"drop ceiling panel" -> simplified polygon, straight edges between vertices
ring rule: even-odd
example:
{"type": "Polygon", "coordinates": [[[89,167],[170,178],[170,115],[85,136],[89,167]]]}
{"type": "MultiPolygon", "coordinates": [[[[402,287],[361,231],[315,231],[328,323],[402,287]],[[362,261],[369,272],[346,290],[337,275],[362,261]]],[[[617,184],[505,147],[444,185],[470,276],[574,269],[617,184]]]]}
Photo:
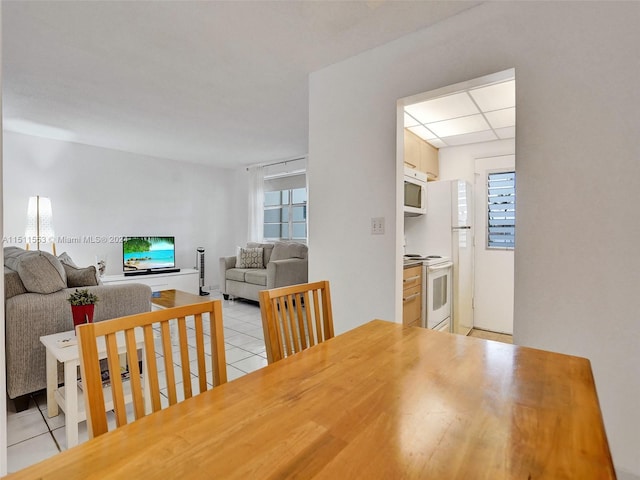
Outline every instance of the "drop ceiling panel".
{"type": "Polygon", "coordinates": [[[468,91],[478,105],[483,111],[491,111],[511,107],[515,107],[515,80],[496,84],[478,88],[468,91]]]}
{"type": "Polygon", "coordinates": [[[428,124],[427,127],[439,137],[445,137],[491,129],[481,114],[477,114],[460,118],[456,118],[428,124]]]}
{"type": "Polygon", "coordinates": [[[511,138],[515,138],[515,80],[512,78],[507,80],[467,89],[414,104],[405,106],[405,121],[404,126],[437,148],[511,138]],[[416,126],[413,121],[419,122],[416,126]]]}
{"type": "Polygon", "coordinates": [[[493,132],[492,130],[484,130],[486,131],[475,132],[461,135],[457,135],[448,137],[442,139],[446,144],[448,146],[455,146],[468,144],[482,142],[497,140],[498,138],[493,132]]]}
{"type": "Polygon", "coordinates": [[[495,129],[495,131],[499,138],[502,139],[515,138],[516,134],[516,130],[514,125],[513,127],[508,127],[495,129]]]}
{"type": "Polygon", "coordinates": [[[509,108],[485,113],[486,118],[494,129],[497,128],[510,127],[515,125],[515,107],[509,108]]]}
{"type": "Polygon", "coordinates": [[[423,123],[427,123],[436,122],[457,117],[467,116],[478,113],[478,109],[473,102],[465,92],[461,92],[412,105],[406,106],[405,110],[423,123]]]}
{"type": "Polygon", "coordinates": [[[406,113],[404,113],[404,127],[407,128],[419,125],[420,123],[411,116],[406,113]]]}
{"type": "Polygon", "coordinates": [[[449,146],[443,141],[439,139],[433,139],[428,141],[428,143],[429,143],[436,148],[441,148],[449,146]]]}
{"type": "Polygon", "coordinates": [[[411,127],[408,129],[420,137],[425,140],[429,140],[437,138],[433,133],[426,128],[424,126],[420,125],[421,126],[411,127]]]}

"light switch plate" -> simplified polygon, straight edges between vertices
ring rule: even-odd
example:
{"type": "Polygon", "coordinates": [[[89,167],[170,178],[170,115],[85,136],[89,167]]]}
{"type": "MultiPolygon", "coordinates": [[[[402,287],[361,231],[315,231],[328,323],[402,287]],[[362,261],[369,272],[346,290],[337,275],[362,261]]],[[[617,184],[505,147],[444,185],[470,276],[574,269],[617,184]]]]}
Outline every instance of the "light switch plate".
{"type": "Polygon", "coordinates": [[[384,234],[385,228],[385,221],[384,217],[372,217],[371,220],[371,234],[374,235],[380,235],[384,234]]]}

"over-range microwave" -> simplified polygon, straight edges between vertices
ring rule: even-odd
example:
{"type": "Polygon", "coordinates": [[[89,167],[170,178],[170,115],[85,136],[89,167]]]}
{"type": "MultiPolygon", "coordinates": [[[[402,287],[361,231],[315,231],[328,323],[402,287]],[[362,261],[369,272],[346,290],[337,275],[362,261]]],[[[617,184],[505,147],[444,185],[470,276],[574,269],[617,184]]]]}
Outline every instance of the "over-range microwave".
{"type": "Polygon", "coordinates": [[[404,216],[416,216],[426,214],[427,204],[426,188],[427,186],[427,174],[411,168],[405,167],[404,172],[404,216]]]}

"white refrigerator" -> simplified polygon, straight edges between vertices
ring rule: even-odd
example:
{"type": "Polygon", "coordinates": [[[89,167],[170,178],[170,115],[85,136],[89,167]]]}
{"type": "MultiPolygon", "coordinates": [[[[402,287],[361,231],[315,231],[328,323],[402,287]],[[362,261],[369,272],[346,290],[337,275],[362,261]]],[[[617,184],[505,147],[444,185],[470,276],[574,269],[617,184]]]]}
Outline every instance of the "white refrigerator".
{"type": "Polygon", "coordinates": [[[452,292],[453,296],[452,311],[453,324],[452,331],[459,334],[466,335],[473,327],[474,254],[473,201],[472,184],[462,180],[428,182],[427,187],[427,209],[425,230],[425,250],[428,255],[438,255],[451,257],[453,264],[452,292]]]}

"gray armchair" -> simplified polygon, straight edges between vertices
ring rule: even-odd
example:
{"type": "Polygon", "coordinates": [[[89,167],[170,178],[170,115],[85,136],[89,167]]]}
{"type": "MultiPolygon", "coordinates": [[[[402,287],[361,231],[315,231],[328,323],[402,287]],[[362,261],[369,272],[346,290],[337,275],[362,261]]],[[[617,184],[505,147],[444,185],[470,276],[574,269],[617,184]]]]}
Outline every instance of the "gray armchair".
{"type": "Polygon", "coordinates": [[[226,300],[231,296],[252,300],[257,302],[259,298],[258,292],[262,290],[308,282],[308,249],[306,245],[294,242],[256,243],[250,242],[235,256],[220,257],[220,290],[226,300]]]}

